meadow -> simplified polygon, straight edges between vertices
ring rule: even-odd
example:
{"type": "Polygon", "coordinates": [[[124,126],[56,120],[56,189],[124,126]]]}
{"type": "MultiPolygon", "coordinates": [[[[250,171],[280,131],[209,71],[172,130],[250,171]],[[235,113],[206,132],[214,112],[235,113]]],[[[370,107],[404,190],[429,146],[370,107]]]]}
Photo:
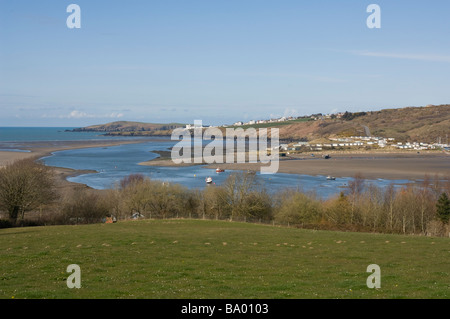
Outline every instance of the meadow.
{"type": "Polygon", "coordinates": [[[397,298],[420,299],[450,299],[450,240],[446,238],[384,234],[323,231],[238,222],[182,219],[146,219],[137,221],[122,221],[112,224],[69,225],[0,229],[0,298],[71,299],[86,298],[164,299],[199,298],[218,299],[316,299],[335,298],[392,299],[397,298]],[[381,289],[368,289],[366,282],[368,275],[367,266],[371,264],[378,264],[381,270],[381,289]],[[69,264],[78,264],[81,270],[81,289],[69,289],[66,282],[70,274],[65,271],[69,264]]]}

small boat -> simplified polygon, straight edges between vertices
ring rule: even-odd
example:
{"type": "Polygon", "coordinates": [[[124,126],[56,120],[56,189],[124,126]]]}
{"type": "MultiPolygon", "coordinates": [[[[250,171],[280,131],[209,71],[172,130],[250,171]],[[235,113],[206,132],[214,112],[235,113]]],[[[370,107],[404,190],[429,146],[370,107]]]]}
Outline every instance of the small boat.
{"type": "Polygon", "coordinates": [[[211,184],[212,182],[212,178],[211,177],[207,177],[205,180],[207,184],[211,184]]]}
{"type": "Polygon", "coordinates": [[[327,180],[336,180],[336,177],[331,176],[327,176],[327,180]]]}
{"type": "Polygon", "coordinates": [[[217,168],[216,171],[216,173],[224,172],[226,170],[219,168],[217,168]]]}

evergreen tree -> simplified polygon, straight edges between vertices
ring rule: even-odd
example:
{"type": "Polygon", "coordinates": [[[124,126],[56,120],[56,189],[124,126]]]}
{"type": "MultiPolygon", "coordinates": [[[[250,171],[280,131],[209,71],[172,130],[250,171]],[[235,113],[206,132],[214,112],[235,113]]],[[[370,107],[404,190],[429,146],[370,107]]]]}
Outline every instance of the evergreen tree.
{"type": "Polygon", "coordinates": [[[449,222],[450,216],[450,200],[447,194],[445,192],[440,195],[436,205],[438,218],[444,223],[446,224],[449,222]]]}

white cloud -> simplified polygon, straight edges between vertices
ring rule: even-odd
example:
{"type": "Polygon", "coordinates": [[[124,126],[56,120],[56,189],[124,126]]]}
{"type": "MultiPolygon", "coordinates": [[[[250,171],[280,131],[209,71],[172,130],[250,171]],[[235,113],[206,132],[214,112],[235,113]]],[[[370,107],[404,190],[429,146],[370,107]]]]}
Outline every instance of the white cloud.
{"type": "Polygon", "coordinates": [[[77,118],[75,119],[84,118],[94,117],[87,114],[87,113],[75,110],[74,110],[68,116],[64,116],[62,117],[72,118],[77,118]]]}
{"type": "Polygon", "coordinates": [[[286,108],[284,111],[283,115],[284,117],[288,117],[293,116],[291,117],[298,116],[298,111],[294,109],[286,108]]]}
{"type": "Polygon", "coordinates": [[[67,116],[65,117],[69,118],[73,118],[77,119],[84,118],[120,118],[124,116],[124,114],[122,113],[113,112],[108,114],[91,114],[84,112],[76,110],[74,110],[67,116]]]}
{"type": "Polygon", "coordinates": [[[45,114],[41,115],[41,118],[51,118],[72,119],[77,119],[98,118],[109,118],[118,119],[123,117],[124,115],[123,113],[115,112],[108,113],[104,114],[97,114],[87,113],[83,111],[78,110],[74,110],[69,113],[70,114],[62,115],[53,115],[45,114]]]}

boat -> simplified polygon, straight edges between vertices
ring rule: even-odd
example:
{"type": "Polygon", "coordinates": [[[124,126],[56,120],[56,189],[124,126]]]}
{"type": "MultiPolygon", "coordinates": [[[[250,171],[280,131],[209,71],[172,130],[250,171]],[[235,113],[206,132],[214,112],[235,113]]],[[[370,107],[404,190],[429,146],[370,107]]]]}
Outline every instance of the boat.
{"type": "Polygon", "coordinates": [[[331,176],[327,176],[327,180],[336,180],[336,177],[331,176]]]}
{"type": "Polygon", "coordinates": [[[212,178],[211,177],[207,177],[205,180],[207,184],[211,184],[212,182],[212,178]]]}
{"type": "Polygon", "coordinates": [[[224,172],[226,170],[219,168],[217,168],[216,171],[216,173],[224,172]]]}

